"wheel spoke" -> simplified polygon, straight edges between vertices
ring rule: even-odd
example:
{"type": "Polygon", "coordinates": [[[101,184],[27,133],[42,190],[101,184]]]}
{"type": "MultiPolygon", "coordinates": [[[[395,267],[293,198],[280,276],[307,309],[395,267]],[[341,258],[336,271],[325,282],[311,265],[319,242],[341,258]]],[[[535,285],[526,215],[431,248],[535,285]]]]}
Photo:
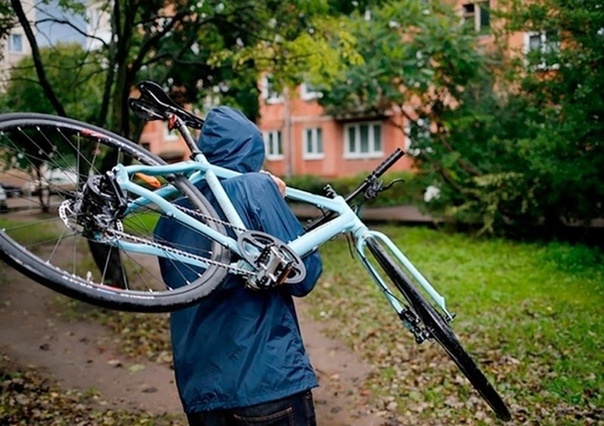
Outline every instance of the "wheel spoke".
{"type": "MultiPolygon", "coordinates": [[[[14,214],[0,216],[0,250],[4,251],[7,262],[35,280],[56,290],[89,302],[117,309],[148,312],[167,311],[190,304],[216,287],[226,275],[231,254],[224,248],[173,217],[165,215],[154,206],[134,210],[123,217],[114,216],[121,210],[111,210],[110,195],[95,202],[88,191],[96,181],[92,176],[102,176],[119,162],[124,165],[140,163],[149,165],[164,164],[162,160],[123,138],[101,129],[73,120],[39,114],[7,114],[0,117],[0,180],[11,179],[28,190],[19,200],[9,200],[9,208],[14,214]],[[201,269],[173,259],[174,244],[160,239],[153,233],[159,222],[189,234],[193,240],[206,243],[179,247],[179,251],[188,255],[192,251],[199,265],[202,259],[208,265],[201,269]],[[177,285],[164,282],[157,255],[162,256],[166,264],[188,278],[177,285]],[[128,253],[117,248],[120,241],[137,241],[136,253],[128,253]],[[145,251],[144,247],[153,247],[153,251],[145,251]]],[[[203,197],[184,177],[172,176],[170,180],[163,179],[161,183],[172,185],[178,193],[179,203],[203,217],[216,218],[216,214],[203,197]]],[[[227,234],[220,222],[205,220],[206,225],[227,234]]],[[[99,186],[96,190],[107,191],[99,186]]]]}

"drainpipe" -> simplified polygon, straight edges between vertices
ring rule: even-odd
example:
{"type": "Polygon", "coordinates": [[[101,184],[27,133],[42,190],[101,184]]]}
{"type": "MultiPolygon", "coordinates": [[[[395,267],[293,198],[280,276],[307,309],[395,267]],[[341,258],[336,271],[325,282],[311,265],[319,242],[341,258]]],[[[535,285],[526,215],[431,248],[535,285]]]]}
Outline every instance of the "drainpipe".
{"type": "Polygon", "coordinates": [[[288,178],[292,176],[294,172],[294,163],[292,143],[292,128],[290,107],[290,103],[289,88],[285,87],[283,91],[284,101],[284,142],[283,146],[285,159],[286,160],[285,167],[285,177],[288,178]]]}

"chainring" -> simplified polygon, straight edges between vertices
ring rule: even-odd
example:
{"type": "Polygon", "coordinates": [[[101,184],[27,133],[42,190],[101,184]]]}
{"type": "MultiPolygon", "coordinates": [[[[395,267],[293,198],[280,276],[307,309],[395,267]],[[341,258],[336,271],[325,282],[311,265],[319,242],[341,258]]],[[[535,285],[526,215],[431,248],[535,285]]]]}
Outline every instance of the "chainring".
{"type": "Polygon", "coordinates": [[[300,257],[287,245],[272,235],[259,231],[252,231],[241,232],[237,239],[238,247],[244,260],[258,268],[259,264],[259,257],[264,252],[267,247],[272,246],[276,248],[281,256],[289,262],[291,262],[291,271],[284,283],[293,284],[301,282],[306,277],[306,269],[300,257]]]}

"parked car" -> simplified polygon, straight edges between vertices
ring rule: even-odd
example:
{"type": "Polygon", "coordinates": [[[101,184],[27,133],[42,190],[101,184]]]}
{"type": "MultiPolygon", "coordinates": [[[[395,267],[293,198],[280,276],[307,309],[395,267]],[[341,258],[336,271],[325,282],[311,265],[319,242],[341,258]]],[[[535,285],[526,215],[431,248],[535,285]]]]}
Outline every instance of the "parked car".
{"type": "Polygon", "coordinates": [[[48,190],[51,194],[63,191],[76,191],[77,174],[72,172],[55,169],[50,171],[40,182],[38,179],[26,183],[23,188],[24,191],[32,195],[37,195],[40,190],[48,190]]]}
{"type": "Polygon", "coordinates": [[[7,198],[20,197],[22,194],[22,188],[15,185],[11,185],[3,182],[0,182],[0,187],[1,185],[6,193],[7,198]]]}
{"type": "Polygon", "coordinates": [[[7,197],[6,192],[3,187],[3,186],[0,185],[0,212],[5,212],[8,210],[6,202],[7,197]]]}

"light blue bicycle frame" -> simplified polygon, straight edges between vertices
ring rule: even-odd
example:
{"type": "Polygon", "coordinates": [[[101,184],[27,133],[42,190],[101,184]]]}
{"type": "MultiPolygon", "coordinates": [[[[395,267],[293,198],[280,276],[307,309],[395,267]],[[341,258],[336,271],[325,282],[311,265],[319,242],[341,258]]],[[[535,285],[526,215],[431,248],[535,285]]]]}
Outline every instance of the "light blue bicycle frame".
{"type": "MultiPolygon", "coordinates": [[[[334,218],[288,243],[289,247],[301,257],[316,249],[336,236],[342,234],[351,234],[355,242],[355,248],[363,264],[380,288],[396,312],[400,315],[404,308],[397,298],[393,294],[381,273],[374,267],[365,254],[367,238],[373,238],[378,240],[389,249],[391,253],[442,310],[448,320],[453,318],[446,308],[445,300],[411,262],[385,234],[369,229],[341,196],[330,198],[287,187],[286,194],[287,199],[312,205],[337,213],[334,218]]],[[[164,198],[174,190],[169,185],[153,192],[133,182],[130,177],[137,173],[153,176],[185,174],[193,184],[205,179],[229,222],[236,228],[246,228],[221,184],[219,179],[237,176],[240,173],[210,164],[202,153],[195,153],[194,160],[159,166],[135,165],[128,166],[118,165],[113,169],[118,183],[122,189],[140,197],[130,203],[128,212],[151,203],[157,205],[166,215],[174,217],[235,253],[241,254],[235,239],[218,232],[175,207],[164,198]]],[[[161,256],[167,256],[161,250],[141,244],[116,241],[113,243],[123,250],[161,256]]],[[[171,259],[198,266],[206,266],[203,261],[172,254],[171,259]]]]}

